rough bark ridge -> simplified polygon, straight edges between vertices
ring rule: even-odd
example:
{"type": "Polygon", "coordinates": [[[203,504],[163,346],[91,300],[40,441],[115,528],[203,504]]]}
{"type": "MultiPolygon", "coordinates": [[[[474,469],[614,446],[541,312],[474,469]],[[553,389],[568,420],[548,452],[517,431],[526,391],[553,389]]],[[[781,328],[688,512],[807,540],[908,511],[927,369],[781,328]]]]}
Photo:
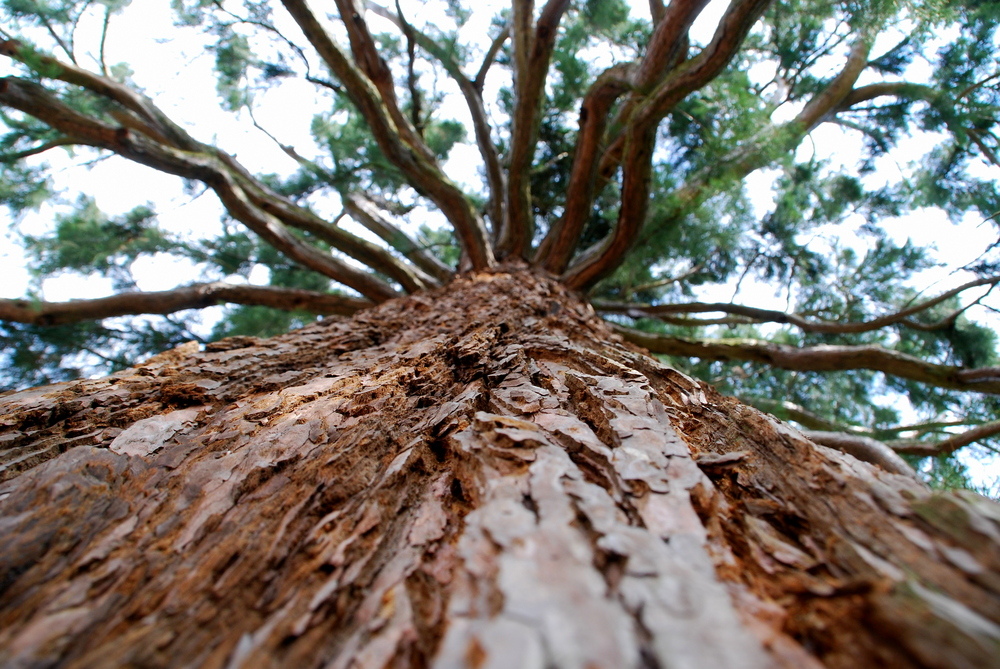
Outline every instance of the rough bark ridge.
{"type": "Polygon", "coordinates": [[[387,302],[348,320],[331,319],[272,340],[230,339],[201,351],[186,345],[107,379],[54,386],[0,396],[0,661],[6,666],[471,666],[518,667],[995,666],[1000,644],[1000,508],[974,495],[939,494],[809,441],[771,418],[661,365],[613,334],[566,288],[527,269],[507,268],[462,276],[444,289],[387,302]]]}

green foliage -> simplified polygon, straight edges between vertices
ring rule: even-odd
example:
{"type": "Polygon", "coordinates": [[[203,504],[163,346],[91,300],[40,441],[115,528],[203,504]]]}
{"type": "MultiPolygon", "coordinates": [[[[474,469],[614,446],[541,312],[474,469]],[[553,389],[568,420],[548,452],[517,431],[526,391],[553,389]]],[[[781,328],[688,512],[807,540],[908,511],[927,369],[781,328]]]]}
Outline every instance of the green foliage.
{"type": "Polygon", "coordinates": [[[292,329],[304,326],[315,319],[315,315],[301,311],[283,311],[271,308],[259,306],[242,306],[227,309],[227,313],[213,328],[210,338],[214,340],[234,336],[251,336],[265,338],[285,333],[292,329]]]}
{"type": "MultiPolygon", "coordinates": [[[[268,245],[244,232],[227,229],[222,236],[191,247],[189,254],[191,259],[217,269],[222,275],[238,275],[248,279],[255,267],[262,266],[268,269],[270,285],[296,288],[322,292],[330,289],[330,281],[318,274],[304,270],[268,245]]],[[[234,336],[246,336],[269,337],[306,324],[314,319],[314,315],[300,311],[285,311],[259,306],[228,306],[220,319],[213,327],[209,336],[210,340],[234,336]]]]}
{"type": "Polygon", "coordinates": [[[193,26],[201,25],[205,21],[206,15],[206,10],[210,8],[215,4],[214,0],[171,0],[171,6],[180,25],[193,26]]]}
{"type": "Polygon", "coordinates": [[[438,122],[432,122],[425,130],[424,141],[438,159],[445,160],[452,149],[455,145],[465,140],[466,136],[466,128],[462,123],[452,120],[445,120],[438,122]]]}
{"type": "MultiPolygon", "coordinates": [[[[220,35],[217,44],[211,48],[215,55],[215,64],[218,75],[217,89],[227,109],[235,110],[249,103],[249,95],[245,85],[248,74],[247,71],[253,61],[252,51],[249,39],[231,29],[220,29],[220,35]]],[[[269,75],[274,76],[272,69],[269,75]]]]}
{"type": "Polygon", "coordinates": [[[22,164],[10,164],[0,163],[0,200],[10,211],[15,217],[28,210],[36,209],[51,196],[51,180],[43,167],[35,167],[22,164]]]}
{"type": "Polygon", "coordinates": [[[445,228],[432,228],[426,225],[420,225],[418,243],[447,265],[452,266],[457,266],[460,256],[460,248],[452,230],[445,228]]]}
{"type": "Polygon", "coordinates": [[[77,3],[60,2],[52,0],[4,0],[3,7],[10,16],[14,18],[65,22],[70,19],[72,5],[77,3]]]}
{"type": "Polygon", "coordinates": [[[87,322],[51,327],[46,327],[0,322],[0,340],[4,344],[0,351],[0,392],[79,378],[83,376],[102,375],[128,367],[140,359],[197,338],[185,325],[172,319],[157,319],[156,323],[135,319],[114,319],[114,322],[87,322]]]}
{"type": "MultiPolygon", "coordinates": [[[[931,488],[943,490],[968,489],[976,489],[969,476],[968,467],[955,457],[937,457],[933,458],[925,458],[918,462],[916,466],[923,479],[931,488]]],[[[986,490],[976,490],[984,494],[988,494],[986,490]]]]}
{"type": "Polygon", "coordinates": [[[314,118],[311,127],[314,140],[327,151],[333,166],[329,171],[333,185],[341,189],[356,187],[368,189],[377,189],[382,192],[392,192],[403,187],[405,180],[399,171],[388,160],[378,146],[363,117],[344,101],[338,98],[332,111],[314,118]]]}
{"type": "MultiPolygon", "coordinates": [[[[318,115],[312,121],[311,130],[315,141],[327,151],[330,165],[315,165],[303,168],[298,174],[278,187],[283,193],[291,195],[303,194],[327,187],[336,192],[343,193],[358,189],[379,194],[393,202],[401,202],[397,195],[408,186],[405,177],[386,157],[378,145],[365,120],[346,100],[338,98],[330,112],[318,115]]],[[[442,161],[446,160],[452,148],[466,138],[466,127],[457,121],[429,119],[424,128],[424,140],[428,147],[442,161]]]]}
{"type": "Polygon", "coordinates": [[[150,206],[140,206],[121,216],[109,218],[100,211],[92,199],[81,196],[72,213],[57,215],[55,230],[47,236],[25,236],[23,240],[31,270],[39,279],[65,271],[103,275],[112,278],[117,290],[135,288],[129,267],[139,256],[175,251],[179,243],[155,225],[156,214],[150,206]]]}

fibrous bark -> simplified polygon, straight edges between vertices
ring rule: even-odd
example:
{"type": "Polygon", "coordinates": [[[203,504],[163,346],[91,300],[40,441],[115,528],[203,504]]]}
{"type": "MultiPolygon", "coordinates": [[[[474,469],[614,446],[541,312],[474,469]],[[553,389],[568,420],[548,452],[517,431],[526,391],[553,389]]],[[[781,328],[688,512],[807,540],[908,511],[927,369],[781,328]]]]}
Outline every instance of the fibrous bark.
{"type": "Polygon", "coordinates": [[[1000,507],[973,494],[944,494],[813,443],[783,424],[662,365],[611,332],[578,297],[548,278],[515,266],[461,276],[445,288],[383,303],[347,319],[332,319],[268,340],[241,338],[181,347],[114,376],[7,394],[0,401],[0,662],[7,666],[262,666],[725,667],[994,666],[1000,650],[1000,507]]]}

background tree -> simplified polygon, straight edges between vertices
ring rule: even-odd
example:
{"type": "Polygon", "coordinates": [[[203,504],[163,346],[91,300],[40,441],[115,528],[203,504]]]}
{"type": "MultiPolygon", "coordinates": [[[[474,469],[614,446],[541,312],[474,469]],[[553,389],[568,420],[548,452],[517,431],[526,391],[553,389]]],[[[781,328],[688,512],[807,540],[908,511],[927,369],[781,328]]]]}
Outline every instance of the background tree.
{"type": "Polygon", "coordinates": [[[937,291],[914,282],[935,261],[930,249],[894,240],[882,223],[929,206],[994,225],[997,217],[998,8],[995,4],[733,0],[704,40],[691,32],[706,0],[650,1],[649,20],[633,18],[626,2],[515,1],[498,11],[486,36],[469,30],[471,11],[454,2],[377,4],[338,0],[331,16],[307,2],[174,2],[178,29],[196,33],[213,55],[222,107],[244,117],[303,82],[322,104],[306,147],[282,144],[282,130],[256,123],[299,167],[290,175],[258,174],[142,93],[127,66],[106,64],[103,49],[127,3],[4,1],[1,51],[12,73],[0,80],[4,201],[16,216],[37,208],[54,213],[49,231],[22,237],[37,292],[0,303],[9,387],[70,379],[96,364],[119,370],[143,354],[182,345],[107,379],[7,395],[1,501],[9,507],[10,554],[0,566],[9,600],[0,647],[20,661],[240,664],[262,651],[271,663],[493,662],[500,666],[664,663],[728,666],[870,663],[989,666],[1000,641],[996,509],[975,496],[933,496],[918,482],[903,455],[934,483],[962,484],[964,471],[950,456],[963,447],[997,448],[996,333],[968,316],[988,306],[1000,276],[995,244],[957,272],[955,288],[937,291]],[[58,192],[45,160],[59,150],[87,162],[113,155],[182,179],[193,196],[211,191],[226,211],[219,231],[186,238],[163,228],[148,202],[117,216],[58,192]],[[198,264],[206,281],[162,292],[137,292],[132,265],[158,253],[198,264]],[[40,299],[41,280],[60,272],[107,275],[117,295],[55,304],[40,299]],[[754,281],[779,287],[788,309],[698,299],[713,286],[754,281]],[[811,440],[852,454],[832,455],[772,420],[638,354],[626,340],[805,430],[811,440]],[[844,166],[808,147],[831,124],[864,141],[857,165],[844,166]],[[447,157],[463,144],[476,146],[479,183],[469,186],[446,175],[447,157]],[[924,154],[887,183],[877,172],[915,137],[924,154]],[[206,336],[189,309],[234,304],[206,336]],[[222,282],[267,267],[268,287],[222,282]],[[760,210],[760,174],[773,180],[773,203],[760,210]],[[356,317],[313,323],[315,314],[356,317]]]}

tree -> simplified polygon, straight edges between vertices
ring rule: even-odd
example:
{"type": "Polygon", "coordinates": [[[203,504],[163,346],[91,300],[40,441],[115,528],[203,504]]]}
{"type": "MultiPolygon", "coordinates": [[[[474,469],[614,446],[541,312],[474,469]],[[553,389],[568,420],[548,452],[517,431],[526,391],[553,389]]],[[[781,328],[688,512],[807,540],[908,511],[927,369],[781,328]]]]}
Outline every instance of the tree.
{"type": "Polygon", "coordinates": [[[0,658],[12,666],[368,666],[440,664],[482,666],[991,666],[1000,651],[1000,510],[975,493],[932,491],[900,455],[941,455],[995,437],[999,386],[994,333],[966,316],[1000,281],[989,248],[955,289],[925,296],[908,281],[931,261],[927,250],[893,242],[879,221],[922,206],[995,219],[1000,196],[976,165],[997,166],[996,6],[989,3],[861,3],[733,1],[703,45],[690,32],[707,1],[649,2],[651,21],[633,20],[620,2],[511,2],[481,45],[461,41],[470,12],[450,1],[432,23],[425,7],[336,1],[337,16],[320,16],[305,2],[174,2],[179,22],[208,36],[224,106],[244,115],[291,80],[308,82],[330,107],[312,122],[313,148],[281,146],[301,167],[292,177],[254,174],[223,149],[204,143],[137,89],[126,68],[106,65],[102,47],[121,3],[6,1],[2,51],[17,71],[1,80],[5,202],[17,213],[50,196],[40,158],[66,146],[86,157],[114,155],[162,171],[217,196],[228,217],[221,236],[180,240],[159,226],[153,206],[107,216],[87,197],[61,211],[51,232],[24,239],[39,277],[66,269],[110,275],[119,295],[55,304],[32,298],[0,301],[14,382],[56,380],[51,369],[74,347],[116,359],[191,334],[186,315],[119,334],[94,320],[237,303],[209,342],[188,342],[102,379],[69,381],[0,395],[0,534],[0,658]],[[195,259],[220,276],[267,265],[270,287],[208,282],[159,293],[137,292],[129,264],[154,252],[195,259]],[[794,297],[795,312],[690,300],[698,287],[743,275],[778,282],[794,297]],[[440,112],[445,77],[465,103],[481,164],[482,189],[469,193],[445,175],[443,164],[466,129],[440,112]],[[797,150],[826,123],[865,137],[859,177],[797,150]],[[919,125],[943,134],[927,158],[896,185],[863,178],[919,125]],[[817,248],[803,233],[847,221],[862,213],[871,248],[817,248]],[[744,183],[764,169],[777,176],[772,210],[757,217],[744,183]],[[802,432],[648,356],[637,344],[806,429],[802,432]],[[881,400],[905,392],[921,422],[911,426],[881,400]],[[75,40],[97,18],[99,48],[86,58],[75,40]],[[412,226],[431,206],[448,226],[412,226]],[[917,60],[934,65],[926,81],[907,80],[917,60]],[[256,336],[298,323],[306,326],[268,339],[256,336]],[[344,214],[323,216],[331,197],[344,214]]]}

